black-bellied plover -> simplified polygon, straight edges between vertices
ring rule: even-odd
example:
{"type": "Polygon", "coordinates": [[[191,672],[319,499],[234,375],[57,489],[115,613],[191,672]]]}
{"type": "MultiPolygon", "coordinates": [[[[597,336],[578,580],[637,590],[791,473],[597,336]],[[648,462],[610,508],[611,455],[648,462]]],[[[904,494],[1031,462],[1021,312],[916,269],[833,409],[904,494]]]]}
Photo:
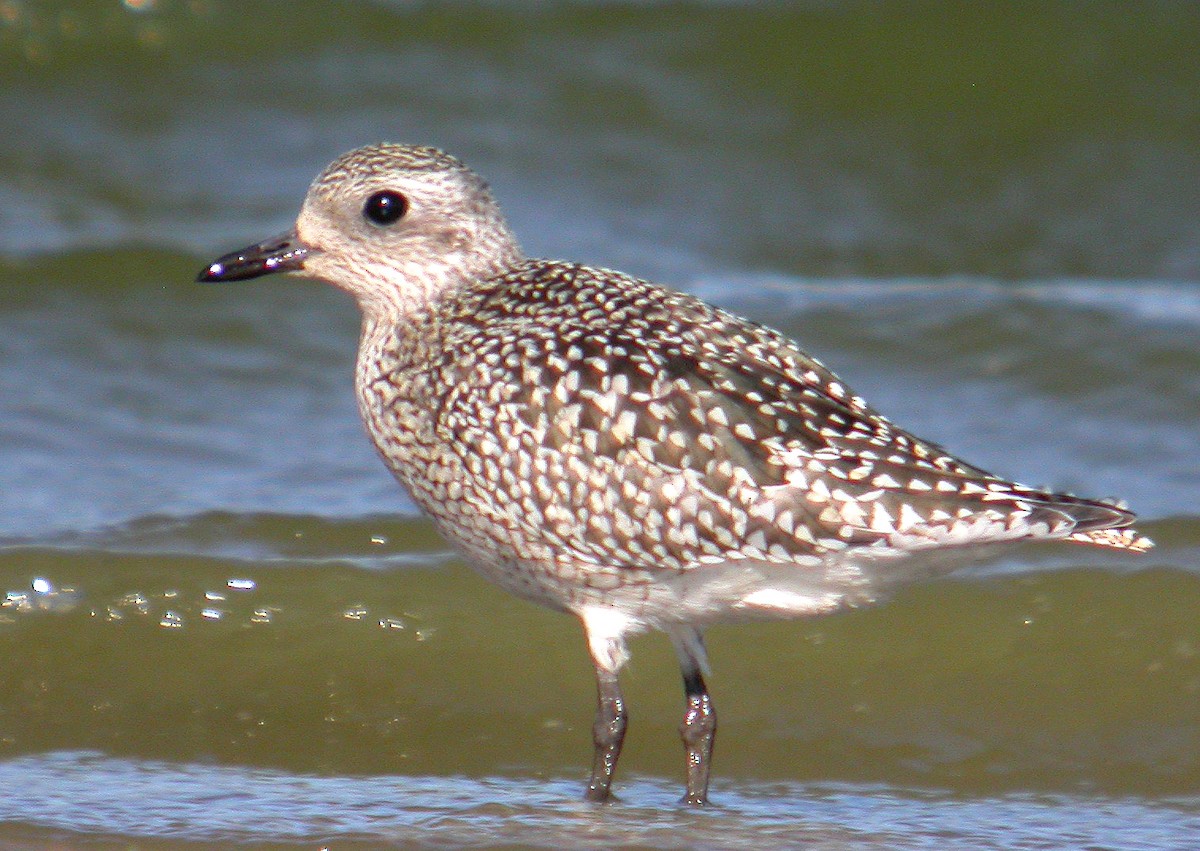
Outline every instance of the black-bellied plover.
{"type": "Polygon", "coordinates": [[[580,618],[598,679],[594,762],[586,798],[607,800],[628,716],[618,681],[629,635],[656,628],[670,636],[683,669],[687,803],[706,803],[716,716],[702,675],[708,670],[701,630],[714,623],[746,619],[803,617],[873,602],[899,585],[949,569],[944,555],[980,545],[1029,539],[1060,539],[1140,552],[1153,544],[1129,527],[1135,516],[1121,505],[1029,488],[989,474],[896,427],[788,338],[689,296],[621,273],[574,263],[529,259],[521,252],[485,182],[456,159],[433,148],[382,144],[341,155],[314,180],[292,232],[220,258],[201,273],[201,281],[228,281],[290,271],[330,283],[354,295],[364,316],[355,379],[360,414],[384,462],[443,534],[477,570],[513,593],[580,618]]]}

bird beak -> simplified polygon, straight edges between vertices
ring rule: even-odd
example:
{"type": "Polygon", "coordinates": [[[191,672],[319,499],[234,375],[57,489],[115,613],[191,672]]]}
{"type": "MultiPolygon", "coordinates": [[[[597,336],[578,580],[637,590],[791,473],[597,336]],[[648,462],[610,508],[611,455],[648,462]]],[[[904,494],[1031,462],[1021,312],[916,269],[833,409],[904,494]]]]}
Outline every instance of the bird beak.
{"type": "Polygon", "coordinates": [[[249,279],[272,273],[302,270],[305,259],[312,250],[297,237],[296,230],[220,257],[201,272],[196,279],[200,282],[223,282],[249,279]]]}

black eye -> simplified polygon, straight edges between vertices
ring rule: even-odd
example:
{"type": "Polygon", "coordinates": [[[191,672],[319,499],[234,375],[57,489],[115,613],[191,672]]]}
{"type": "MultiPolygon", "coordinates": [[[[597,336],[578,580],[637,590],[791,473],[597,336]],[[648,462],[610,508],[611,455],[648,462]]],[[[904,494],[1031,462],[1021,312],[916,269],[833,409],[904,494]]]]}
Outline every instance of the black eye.
{"type": "Polygon", "coordinates": [[[371,222],[379,226],[389,226],[402,218],[407,209],[407,202],[404,196],[398,192],[391,190],[385,190],[372,194],[366,201],[363,211],[364,216],[371,222]]]}

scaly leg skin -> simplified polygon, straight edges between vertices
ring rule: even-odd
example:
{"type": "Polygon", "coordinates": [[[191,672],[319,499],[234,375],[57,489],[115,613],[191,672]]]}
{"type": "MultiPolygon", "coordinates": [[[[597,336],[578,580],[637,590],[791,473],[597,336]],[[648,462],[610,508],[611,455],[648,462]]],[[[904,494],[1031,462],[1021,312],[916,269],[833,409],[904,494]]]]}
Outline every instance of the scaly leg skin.
{"type": "Polygon", "coordinates": [[[612,800],[611,785],[615,769],[621,750],[628,720],[628,715],[616,674],[597,667],[598,707],[593,727],[594,757],[591,777],[585,796],[586,801],[603,802],[612,800]]]}
{"type": "Polygon", "coordinates": [[[686,752],[687,764],[686,793],[680,803],[699,806],[707,805],[711,758],[717,725],[715,709],[699,670],[685,668],[683,672],[684,686],[687,705],[680,731],[686,752]]]}

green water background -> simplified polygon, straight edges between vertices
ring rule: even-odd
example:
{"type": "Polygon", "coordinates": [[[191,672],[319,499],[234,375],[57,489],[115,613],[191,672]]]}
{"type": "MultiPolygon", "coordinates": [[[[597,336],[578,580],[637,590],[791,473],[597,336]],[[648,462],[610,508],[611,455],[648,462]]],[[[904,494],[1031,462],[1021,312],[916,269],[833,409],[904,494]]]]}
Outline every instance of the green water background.
{"type": "MultiPolygon", "coordinates": [[[[1029,482],[1128,499],[1160,547],[1140,559],[1069,547],[1020,547],[960,577],[908,589],[886,606],[812,622],[715,628],[709,637],[719,718],[716,797],[739,801],[722,827],[762,832],[783,807],[796,825],[827,817],[843,847],[1007,847],[1006,825],[1021,824],[1031,847],[1083,847],[1118,800],[1138,809],[1112,847],[1188,847],[1200,784],[1200,606],[1197,443],[1200,406],[1200,15],[1190,3],[529,4],[9,2],[0,7],[0,595],[0,772],[15,791],[54,773],[65,753],[133,761],[83,764],[109,805],[49,817],[49,791],[0,807],[0,836],[10,843],[282,841],[273,826],[213,836],[217,803],[173,824],[143,823],[147,801],[178,802],[166,788],[136,793],[117,765],[205,770],[279,770],[283,779],[381,777],[378,807],[448,813],[446,797],[537,800],[500,834],[477,812],[447,836],[425,821],[396,835],[355,820],[354,808],[326,805],[287,840],[540,844],[578,792],[589,756],[593,684],[578,625],[493,590],[456,561],[376,461],[358,423],[349,383],[358,319],[344,296],[298,280],[206,289],[190,282],[206,261],[287,227],[311,178],[335,153],[379,138],[444,145],[488,176],[528,251],[617,267],[687,289],[794,335],[897,422],[986,467],[1029,482]],[[915,800],[916,816],[883,839],[866,829],[873,806],[915,800]],[[822,782],[871,791],[830,816],[818,808],[822,782]],[[392,786],[443,778],[453,793],[395,794],[392,786]],[[946,821],[955,801],[986,812],[982,826],[946,821]],[[1067,796],[1042,811],[1019,795],[1067,796]]],[[[664,639],[638,639],[625,683],[634,718],[618,783],[630,808],[674,789],[682,775],[679,675],[664,639]]],[[[662,848],[716,841],[721,824],[689,825],[624,842],[662,848]]]]}

